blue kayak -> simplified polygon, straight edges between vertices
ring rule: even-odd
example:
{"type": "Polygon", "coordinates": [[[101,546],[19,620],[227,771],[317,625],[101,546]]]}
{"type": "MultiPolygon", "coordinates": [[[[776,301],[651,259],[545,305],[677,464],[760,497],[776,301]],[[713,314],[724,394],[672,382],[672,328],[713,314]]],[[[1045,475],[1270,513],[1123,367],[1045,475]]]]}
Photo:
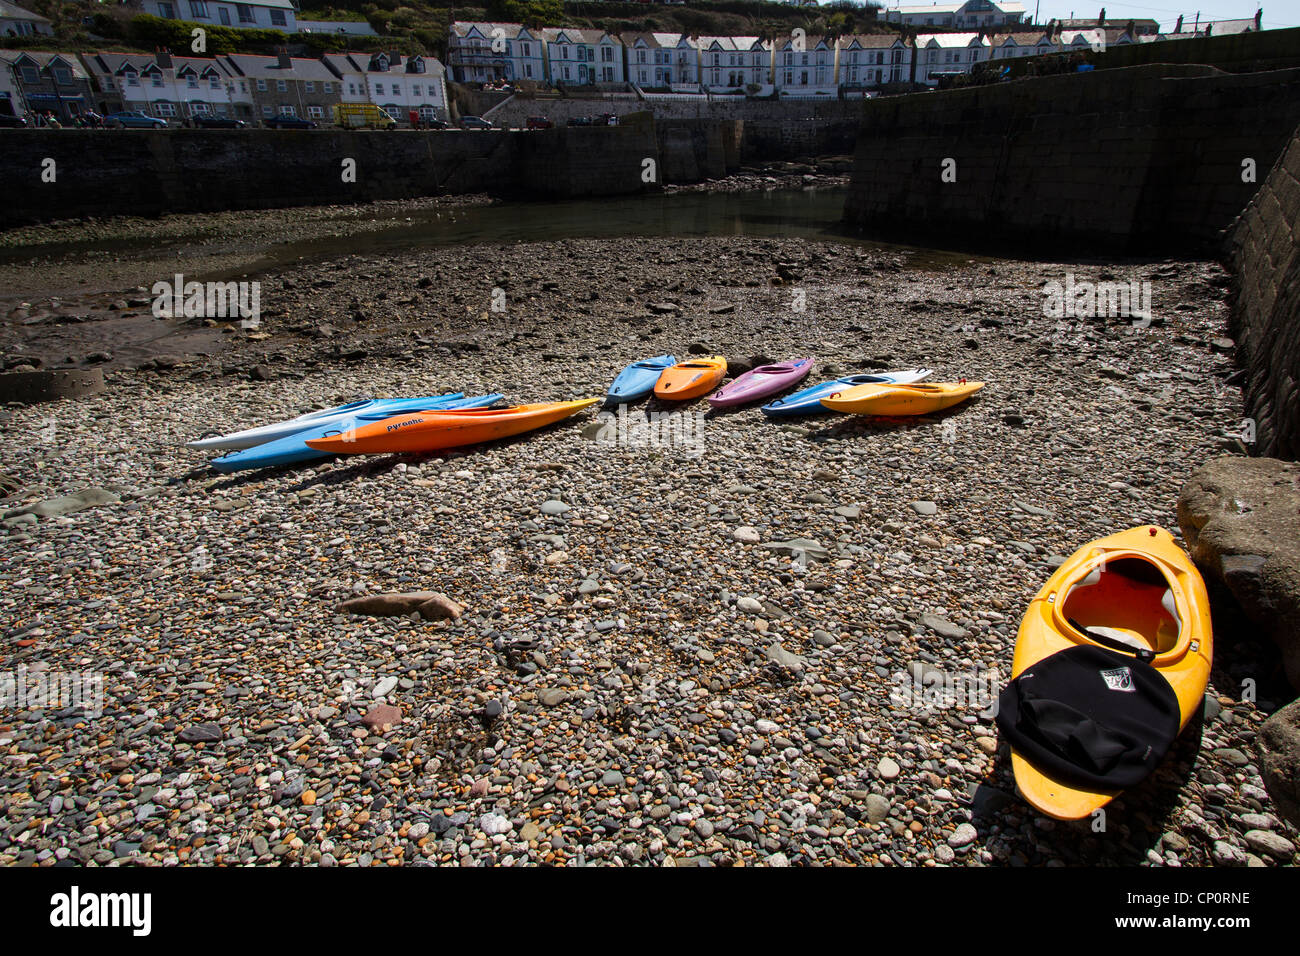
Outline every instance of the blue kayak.
{"type": "Polygon", "coordinates": [[[630,363],[614,380],[607,393],[606,402],[612,404],[628,403],[650,395],[663,371],[677,363],[677,357],[669,355],[662,355],[630,363]]]}
{"type": "Polygon", "coordinates": [[[922,380],[932,373],[931,369],[920,368],[885,373],[853,375],[821,383],[798,391],[761,407],[761,411],[770,416],[815,414],[829,411],[821,403],[821,399],[853,386],[868,384],[909,384],[922,380]]]}
{"type": "MultiPolygon", "coordinates": [[[[392,417],[395,413],[388,407],[361,411],[348,421],[332,420],[312,425],[294,434],[253,447],[232,452],[211,461],[211,466],[220,473],[298,463],[331,457],[329,453],[316,450],[306,445],[307,440],[334,436],[359,426],[392,417]]],[[[438,398],[424,401],[419,409],[405,409],[412,411],[421,411],[489,407],[505,397],[499,393],[464,398],[462,393],[455,393],[456,397],[438,398]]]]}

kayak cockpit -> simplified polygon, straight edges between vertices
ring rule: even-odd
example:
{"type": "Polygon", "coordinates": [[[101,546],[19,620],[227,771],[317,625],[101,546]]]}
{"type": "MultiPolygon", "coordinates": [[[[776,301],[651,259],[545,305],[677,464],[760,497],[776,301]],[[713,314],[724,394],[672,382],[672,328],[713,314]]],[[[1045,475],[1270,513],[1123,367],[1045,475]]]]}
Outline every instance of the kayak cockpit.
{"type": "Polygon", "coordinates": [[[1185,628],[1179,611],[1175,585],[1158,565],[1142,557],[1130,554],[1122,556],[1106,555],[1082,576],[1068,585],[1056,601],[1058,613],[1081,638],[1113,647],[1117,644],[1143,653],[1162,657],[1182,650],[1185,628]]]}

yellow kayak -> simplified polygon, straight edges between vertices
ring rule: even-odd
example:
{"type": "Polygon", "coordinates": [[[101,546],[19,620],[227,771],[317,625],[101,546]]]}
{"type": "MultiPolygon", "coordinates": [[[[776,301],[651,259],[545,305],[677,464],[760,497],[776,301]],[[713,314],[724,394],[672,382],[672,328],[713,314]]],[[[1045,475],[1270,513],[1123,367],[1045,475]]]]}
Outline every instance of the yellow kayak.
{"type": "MultiPolygon", "coordinates": [[[[1103,538],[1081,548],[1055,571],[1032,601],[1019,629],[1012,667],[1012,681],[1059,652],[1086,644],[1119,652],[1120,663],[1142,661],[1167,681],[1177,702],[1177,736],[1202,706],[1211,668],[1213,642],[1210,611],[1204,582],[1191,560],[1166,530],[1144,525],[1103,538]]],[[[1012,745],[1012,765],[1020,795],[1039,811],[1059,820],[1084,819],[1116,796],[1119,790],[1090,789],[1068,784],[1025,757],[1012,745]]],[[[1107,685],[1096,697],[1107,697],[1106,690],[1132,691],[1131,674],[1116,674],[1138,668],[1138,664],[1100,671],[1107,685]]],[[[1085,711],[1092,721],[1107,721],[1102,710],[1085,711]]],[[[999,725],[1006,734],[1005,714],[999,713],[999,725]]]]}
{"type": "Polygon", "coordinates": [[[984,382],[963,382],[953,383],[867,384],[851,387],[820,400],[822,405],[834,411],[875,416],[907,416],[927,414],[945,409],[964,401],[983,388],[984,382]]]}

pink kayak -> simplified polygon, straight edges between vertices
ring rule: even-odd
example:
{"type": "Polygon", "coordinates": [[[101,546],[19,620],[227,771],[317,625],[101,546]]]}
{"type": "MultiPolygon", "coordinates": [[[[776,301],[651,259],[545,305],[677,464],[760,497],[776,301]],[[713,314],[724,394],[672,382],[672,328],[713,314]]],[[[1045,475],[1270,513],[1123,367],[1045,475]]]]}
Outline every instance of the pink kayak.
{"type": "Polygon", "coordinates": [[[793,361],[761,366],[743,374],[708,397],[708,402],[715,407],[728,407],[742,405],[766,398],[794,385],[806,377],[811,372],[814,362],[812,356],[793,361]]]}

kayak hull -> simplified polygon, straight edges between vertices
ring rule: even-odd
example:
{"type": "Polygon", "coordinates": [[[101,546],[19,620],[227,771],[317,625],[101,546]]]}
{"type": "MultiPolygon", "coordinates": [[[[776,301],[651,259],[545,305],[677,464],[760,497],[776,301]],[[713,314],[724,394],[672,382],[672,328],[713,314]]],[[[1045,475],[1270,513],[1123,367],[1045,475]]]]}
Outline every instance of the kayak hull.
{"type": "Polygon", "coordinates": [[[649,396],[653,393],[655,386],[665,369],[677,364],[677,357],[670,355],[662,355],[629,364],[620,372],[611,385],[606,396],[606,402],[610,404],[630,403],[649,396]]]}
{"type": "MultiPolygon", "coordinates": [[[[1126,642],[1141,644],[1156,654],[1151,663],[1170,684],[1178,700],[1181,731],[1202,707],[1213,658],[1213,639],[1209,604],[1204,581],[1192,561],[1166,530],[1144,525],[1094,541],[1076,552],[1054,572],[1032,601],[1020,625],[1012,666],[1012,680],[1044,658],[1078,644],[1095,643],[1070,623],[1072,617],[1084,617],[1076,623],[1095,628],[1104,618],[1110,632],[1125,635],[1126,642]],[[1163,604],[1147,600],[1155,616],[1142,608],[1142,584],[1129,589],[1127,601],[1108,594],[1100,611],[1091,612],[1074,598],[1072,589],[1099,582],[1108,569],[1131,557],[1151,564],[1163,577],[1168,590],[1162,594],[1163,604]],[[1085,617],[1090,612],[1105,616],[1091,621],[1085,617]]],[[[1012,748],[1012,768],[1021,796],[1039,811],[1058,820],[1084,819],[1119,795],[1115,792],[1097,792],[1072,787],[1037,768],[1012,748]]]]}
{"type": "Polygon", "coordinates": [[[205,438],[186,443],[187,447],[199,450],[237,450],[249,448],[290,436],[309,427],[344,422],[357,417],[383,413],[391,415],[433,407],[440,402],[463,398],[462,391],[440,395],[403,399],[371,399],[308,413],[288,420],[224,435],[205,438]]]}
{"type": "Polygon", "coordinates": [[[602,399],[592,398],[583,400],[514,406],[500,409],[479,409],[440,411],[394,416],[337,436],[308,440],[306,444],[315,449],[333,454],[365,454],[422,453],[477,444],[509,437],[547,426],[567,418],[602,399]]]}
{"type": "Polygon", "coordinates": [[[678,401],[698,398],[712,391],[725,377],[727,368],[726,359],[720,355],[675,364],[664,371],[655,385],[653,391],[656,397],[663,400],[678,401]]]}
{"type": "Polygon", "coordinates": [[[922,368],[887,373],[854,375],[814,385],[762,406],[761,412],[772,417],[828,413],[830,409],[822,404],[821,399],[861,384],[909,384],[920,381],[929,376],[933,370],[922,368]]]}
{"type": "MultiPolygon", "coordinates": [[[[355,416],[351,422],[337,422],[313,425],[295,434],[246,449],[235,451],[209,462],[217,472],[228,473],[251,469],[286,465],[318,460],[330,457],[330,453],[307,446],[308,439],[319,439],[341,434],[353,427],[392,417],[385,413],[355,416]]],[[[440,410],[490,407],[504,397],[500,392],[487,395],[448,400],[433,407],[440,410]]]]}
{"type": "Polygon", "coordinates": [[[821,399],[821,404],[830,410],[856,414],[879,416],[911,416],[928,414],[944,410],[967,400],[984,387],[984,382],[965,382],[961,383],[871,384],[856,386],[839,393],[821,399]]]}
{"type": "Polygon", "coordinates": [[[770,397],[802,381],[812,371],[814,360],[811,356],[790,362],[772,365],[760,366],[745,373],[721,388],[708,398],[710,405],[717,407],[734,407],[747,404],[770,397]]]}

